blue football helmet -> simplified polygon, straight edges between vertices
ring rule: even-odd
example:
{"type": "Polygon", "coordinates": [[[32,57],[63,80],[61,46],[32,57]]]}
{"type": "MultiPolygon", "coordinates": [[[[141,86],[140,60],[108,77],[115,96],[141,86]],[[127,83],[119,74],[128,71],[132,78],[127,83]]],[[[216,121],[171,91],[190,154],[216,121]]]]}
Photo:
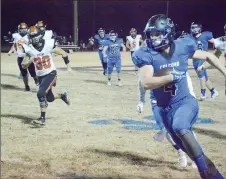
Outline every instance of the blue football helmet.
{"type": "Polygon", "coordinates": [[[105,34],[105,30],[101,28],[98,30],[99,37],[100,36],[102,38],[104,38],[105,34]]]}
{"type": "Polygon", "coordinates": [[[112,30],[109,32],[110,40],[114,42],[115,42],[118,36],[118,34],[112,30]]]}
{"type": "Polygon", "coordinates": [[[190,29],[192,35],[196,35],[202,32],[202,25],[197,23],[192,22],[190,29]]]}
{"type": "Polygon", "coordinates": [[[163,14],[159,14],[151,17],[148,21],[144,30],[144,31],[146,38],[146,43],[149,48],[151,48],[156,51],[161,50],[167,47],[173,42],[175,34],[175,27],[173,21],[165,15],[163,14]]]}

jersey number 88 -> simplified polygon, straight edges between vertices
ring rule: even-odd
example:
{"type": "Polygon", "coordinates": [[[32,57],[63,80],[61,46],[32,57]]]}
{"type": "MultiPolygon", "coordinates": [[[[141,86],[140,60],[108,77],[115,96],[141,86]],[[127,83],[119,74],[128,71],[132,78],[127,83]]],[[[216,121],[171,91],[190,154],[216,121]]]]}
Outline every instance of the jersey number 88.
{"type": "Polygon", "coordinates": [[[49,56],[45,56],[41,57],[38,57],[34,59],[36,66],[37,70],[42,70],[44,69],[42,68],[47,69],[51,67],[50,58],[49,56]]]}

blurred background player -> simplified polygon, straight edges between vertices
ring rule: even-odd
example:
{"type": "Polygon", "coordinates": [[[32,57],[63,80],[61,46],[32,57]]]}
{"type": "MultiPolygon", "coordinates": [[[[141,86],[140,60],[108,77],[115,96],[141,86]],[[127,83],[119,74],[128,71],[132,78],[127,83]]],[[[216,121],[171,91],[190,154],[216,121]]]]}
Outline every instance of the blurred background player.
{"type": "Polygon", "coordinates": [[[46,25],[42,22],[44,21],[38,21],[36,24],[36,28],[37,26],[40,30],[41,35],[42,34],[44,39],[51,39],[53,37],[53,33],[52,30],[46,30],[46,25]]]}
{"type": "MultiPolygon", "coordinates": [[[[8,53],[9,56],[15,49],[17,53],[17,62],[22,76],[25,87],[25,91],[30,91],[30,88],[28,82],[28,74],[27,69],[23,69],[21,64],[24,58],[25,54],[23,50],[23,48],[22,44],[27,44],[29,43],[28,34],[27,36],[28,31],[28,27],[26,23],[23,22],[18,25],[18,33],[16,33],[12,34],[14,41],[13,41],[14,43],[8,53]]],[[[34,80],[36,84],[37,85],[38,85],[38,81],[36,76],[34,64],[33,63],[29,66],[28,70],[31,76],[34,80]]]]}
{"type": "Polygon", "coordinates": [[[67,67],[68,71],[72,72],[72,70],[69,64],[69,61],[67,53],[63,50],[57,47],[55,47],[55,40],[53,39],[45,39],[43,38],[43,34],[41,33],[39,28],[35,26],[31,26],[29,29],[29,36],[31,43],[29,46],[25,44],[23,44],[23,48],[26,54],[30,57],[32,57],[30,59],[26,58],[24,60],[22,64],[25,69],[33,62],[35,63],[36,74],[37,74],[39,81],[40,85],[38,90],[37,95],[40,105],[41,115],[39,119],[34,121],[33,122],[37,124],[45,124],[46,118],[46,109],[48,105],[48,102],[52,102],[56,99],[62,99],[65,103],[69,105],[70,103],[68,96],[66,92],[63,93],[53,94],[52,90],[52,86],[56,86],[56,81],[57,75],[56,68],[53,62],[52,55],[52,53],[54,53],[62,56],[67,67]]]}
{"type": "Polygon", "coordinates": [[[95,43],[98,47],[98,51],[99,57],[101,61],[103,69],[103,74],[106,75],[107,75],[107,61],[104,60],[103,55],[104,42],[105,40],[109,40],[109,34],[105,34],[105,30],[101,28],[98,31],[98,35],[97,33],[94,37],[95,41],[95,43]]]}
{"type": "Polygon", "coordinates": [[[199,109],[198,103],[195,97],[191,95],[188,85],[186,73],[188,69],[188,58],[206,60],[214,66],[226,77],[226,70],[217,57],[208,52],[197,50],[197,46],[194,40],[189,37],[174,40],[175,27],[173,21],[163,14],[158,14],[150,18],[147,23],[144,30],[146,38],[147,47],[139,48],[133,55],[133,61],[140,69],[142,80],[141,78],[142,85],[145,90],[153,90],[153,93],[157,100],[157,105],[159,106],[164,125],[177,145],[190,156],[189,157],[196,163],[201,179],[223,179],[223,177],[212,162],[204,153],[201,147],[195,137],[192,131],[192,128],[198,117],[199,109]]]}
{"type": "MultiPolygon", "coordinates": [[[[190,29],[191,33],[191,35],[190,33],[191,38],[195,40],[197,44],[197,47],[199,50],[208,51],[208,44],[209,42],[214,44],[214,39],[212,33],[207,31],[206,32],[202,32],[202,25],[197,23],[192,22],[190,29]]],[[[208,78],[207,70],[205,69],[199,72],[197,69],[205,62],[203,60],[195,59],[194,58],[193,63],[194,69],[196,70],[197,74],[200,81],[201,91],[201,100],[205,100],[207,98],[206,91],[206,87],[210,90],[211,94],[211,98],[216,98],[214,97],[218,96],[218,92],[216,90],[213,86],[211,82],[208,78]]]]}
{"type": "MultiPolygon", "coordinates": [[[[137,50],[143,42],[142,37],[140,34],[137,34],[137,30],[135,28],[131,28],[130,32],[130,36],[127,36],[126,39],[127,39],[126,43],[126,47],[130,50],[131,54],[131,58],[135,50],[137,50]]],[[[135,65],[135,71],[138,71],[138,69],[135,65]]]]}
{"type": "Polygon", "coordinates": [[[107,61],[108,82],[109,87],[111,84],[111,75],[113,71],[114,65],[116,68],[118,78],[118,82],[117,84],[118,86],[122,86],[121,81],[120,75],[121,69],[121,56],[120,51],[122,46],[124,52],[125,50],[126,52],[126,48],[124,44],[123,45],[123,40],[118,38],[118,34],[113,31],[113,30],[109,32],[110,39],[105,41],[104,46],[103,53],[104,61],[107,61]]]}

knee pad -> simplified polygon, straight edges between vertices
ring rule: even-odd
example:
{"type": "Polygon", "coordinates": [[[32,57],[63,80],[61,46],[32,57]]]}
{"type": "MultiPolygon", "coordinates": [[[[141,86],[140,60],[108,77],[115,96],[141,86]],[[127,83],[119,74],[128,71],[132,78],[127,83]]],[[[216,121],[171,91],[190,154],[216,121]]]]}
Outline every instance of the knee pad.
{"type": "Polygon", "coordinates": [[[39,90],[37,94],[37,95],[40,105],[41,108],[46,108],[48,105],[46,97],[45,91],[41,90],[39,90]]]}

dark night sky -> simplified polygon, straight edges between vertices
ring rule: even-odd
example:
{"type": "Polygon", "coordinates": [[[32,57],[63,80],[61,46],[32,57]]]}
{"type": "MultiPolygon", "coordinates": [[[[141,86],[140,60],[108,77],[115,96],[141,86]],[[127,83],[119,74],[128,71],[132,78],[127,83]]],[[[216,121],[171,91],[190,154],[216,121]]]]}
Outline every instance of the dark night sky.
{"type": "MultiPolygon", "coordinates": [[[[94,5],[93,1],[84,0],[78,2],[79,28],[79,39],[87,40],[94,32],[97,28],[102,27],[107,30],[114,29],[121,35],[126,36],[131,27],[136,27],[141,34],[147,20],[153,15],[166,12],[166,2],[164,1],[119,1],[100,1],[96,0],[95,7],[96,7],[94,12],[94,5]]],[[[42,20],[46,23],[48,28],[56,31],[58,35],[63,35],[67,36],[73,33],[73,4],[72,0],[2,0],[2,22],[1,31],[4,36],[9,30],[13,31],[16,30],[17,26],[20,22],[24,21],[29,25],[35,24],[38,20],[42,20]]],[[[203,1],[174,1],[176,0],[170,2],[169,11],[169,15],[178,26],[177,30],[183,30],[188,31],[191,21],[199,22],[203,24],[204,30],[212,31],[215,36],[223,35],[223,27],[226,22],[226,0],[218,1],[203,1]]]]}

